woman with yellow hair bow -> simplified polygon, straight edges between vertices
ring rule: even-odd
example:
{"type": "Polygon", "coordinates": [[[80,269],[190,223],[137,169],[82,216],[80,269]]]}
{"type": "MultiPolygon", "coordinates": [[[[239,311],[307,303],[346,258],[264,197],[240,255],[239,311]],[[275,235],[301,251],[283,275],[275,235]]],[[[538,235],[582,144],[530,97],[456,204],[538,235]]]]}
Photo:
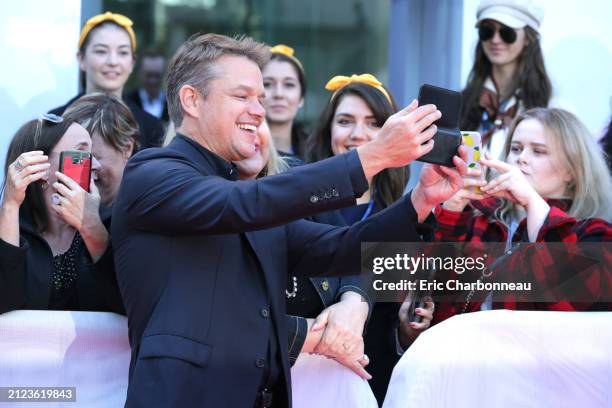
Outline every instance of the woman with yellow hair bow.
{"type": "MultiPolygon", "coordinates": [[[[390,116],[397,111],[397,106],[391,94],[375,76],[370,74],[347,76],[336,76],[327,83],[326,89],[332,92],[330,99],[319,119],[318,126],[308,139],[306,156],[307,162],[314,162],[355,149],[375,138],[380,129],[390,116]]],[[[365,335],[365,354],[369,356],[371,362],[366,368],[371,375],[370,385],[378,401],[382,405],[393,368],[399,359],[402,351],[412,343],[419,334],[428,327],[433,314],[433,302],[426,302],[426,308],[417,308],[416,313],[423,317],[422,323],[407,322],[405,310],[409,300],[403,303],[375,303],[365,335]]],[[[348,225],[360,221],[389,206],[402,196],[408,179],[408,168],[386,169],[369,181],[370,189],[357,202],[357,206],[341,209],[342,215],[348,225]]]]}
{"type": "MultiPolygon", "coordinates": [[[[126,16],[110,12],[106,12],[90,18],[83,27],[79,39],[77,56],[81,73],[81,86],[83,92],[73,98],[64,105],[53,109],[50,113],[62,115],[68,106],[85,94],[100,92],[122,99],[124,88],[135,65],[137,43],[132,21],[126,16]]],[[[139,142],[142,148],[161,146],[164,134],[163,125],[158,119],[144,111],[134,103],[126,100],[127,104],[139,125],[140,133],[140,138],[139,142]]]]}
{"type": "Polygon", "coordinates": [[[272,136],[276,147],[282,154],[291,154],[302,157],[305,143],[308,134],[301,124],[295,120],[299,110],[303,105],[306,88],[306,83],[304,69],[302,63],[295,57],[293,48],[281,44],[271,47],[271,60],[263,69],[263,78],[266,95],[263,103],[272,136]]]}

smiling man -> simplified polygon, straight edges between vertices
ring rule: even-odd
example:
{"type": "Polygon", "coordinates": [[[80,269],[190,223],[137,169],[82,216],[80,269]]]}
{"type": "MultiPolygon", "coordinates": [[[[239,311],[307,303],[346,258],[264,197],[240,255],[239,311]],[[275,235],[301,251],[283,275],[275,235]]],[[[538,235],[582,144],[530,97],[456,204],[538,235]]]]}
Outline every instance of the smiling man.
{"type": "MultiPolygon", "coordinates": [[[[434,106],[417,107],[415,103],[388,119],[375,140],[352,151],[318,163],[299,167],[282,174],[252,181],[238,181],[234,162],[254,156],[258,147],[256,133],[266,114],[260,101],[265,97],[261,69],[270,56],[267,47],[248,38],[234,39],[212,33],[190,38],[173,56],[166,79],[170,115],[178,134],[167,148],[142,150],[128,162],[113,212],[112,233],[117,274],[127,312],[132,355],[126,407],[262,407],[291,406],[290,376],[284,294],[288,275],[328,275],[350,274],[360,269],[360,242],[365,241],[412,241],[420,239],[419,227],[435,205],[449,197],[461,187],[466,164],[456,156],[455,162],[459,170],[425,165],[419,185],[411,193],[386,210],[351,227],[335,227],[300,220],[309,215],[351,205],[368,189],[367,179],[386,168],[403,166],[431,150],[435,126],[430,125],[441,116],[434,106]]],[[[357,352],[354,360],[365,366],[369,359],[357,352]]]]}

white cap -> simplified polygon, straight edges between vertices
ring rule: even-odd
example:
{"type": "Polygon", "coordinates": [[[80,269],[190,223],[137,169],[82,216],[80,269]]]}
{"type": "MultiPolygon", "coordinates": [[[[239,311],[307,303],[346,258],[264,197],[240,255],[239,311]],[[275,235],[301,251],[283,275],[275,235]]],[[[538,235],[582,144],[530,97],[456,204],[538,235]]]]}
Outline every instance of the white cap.
{"type": "Polygon", "coordinates": [[[483,20],[488,19],[495,20],[505,25],[517,29],[529,26],[538,32],[543,16],[543,9],[533,0],[483,0],[478,7],[477,12],[477,25],[483,20]]]}

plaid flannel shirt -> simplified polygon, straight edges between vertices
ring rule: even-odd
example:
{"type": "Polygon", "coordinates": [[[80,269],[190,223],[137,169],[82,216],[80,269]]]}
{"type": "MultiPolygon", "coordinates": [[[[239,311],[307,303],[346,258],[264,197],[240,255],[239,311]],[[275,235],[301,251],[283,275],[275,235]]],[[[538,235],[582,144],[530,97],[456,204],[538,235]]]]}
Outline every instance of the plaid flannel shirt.
{"type": "MultiPolygon", "coordinates": [[[[438,206],[435,211],[438,225],[435,234],[437,241],[478,243],[507,242],[508,228],[492,216],[503,202],[496,198],[488,198],[478,202],[474,201],[461,212],[453,212],[438,206]]],[[[594,218],[577,221],[564,211],[572,204],[569,200],[551,200],[546,200],[551,208],[538,234],[536,242],[612,242],[612,225],[604,220],[594,218]]],[[[580,302],[560,301],[552,303],[540,302],[518,302],[510,295],[504,296],[503,302],[493,302],[493,309],[526,310],[573,311],[584,310],[610,310],[611,302],[596,302],[603,291],[610,292],[612,287],[612,277],[608,266],[603,272],[600,268],[579,281],[579,287],[571,287],[583,299],[592,299],[592,302],[580,302]]],[[[568,279],[568,274],[580,269],[584,258],[566,252],[561,260],[556,252],[554,257],[537,256],[535,261],[519,256],[509,262],[508,269],[517,281],[528,274],[530,279],[552,287],[568,279]],[[562,268],[552,268],[552,264],[565,266],[562,268]],[[529,268],[522,267],[528,263],[529,268]]],[[[451,302],[443,302],[436,304],[433,324],[440,322],[462,311],[466,304],[466,298],[451,302]]],[[[528,242],[526,223],[524,218],[512,239],[513,243],[528,242]]],[[[467,304],[466,312],[479,311],[482,302],[474,301],[467,304]]],[[[611,255],[607,250],[605,256],[609,259],[611,255]]]]}

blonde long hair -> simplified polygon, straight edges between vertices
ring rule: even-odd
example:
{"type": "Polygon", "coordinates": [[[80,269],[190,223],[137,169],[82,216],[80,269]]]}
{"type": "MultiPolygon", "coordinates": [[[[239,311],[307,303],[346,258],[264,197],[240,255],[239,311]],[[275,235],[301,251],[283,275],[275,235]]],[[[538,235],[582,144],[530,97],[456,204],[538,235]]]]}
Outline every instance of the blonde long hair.
{"type": "Polygon", "coordinates": [[[273,139],[270,134],[268,143],[269,151],[269,155],[268,160],[266,165],[260,174],[259,177],[267,175],[273,175],[281,173],[287,171],[291,167],[288,162],[284,157],[280,155],[275,147],[273,139]]]}
{"type": "MultiPolygon", "coordinates": [[[[566,193],[571,202],[568,214],[579,220],[590,218],[602,218],[608,221],[612,218],[612,181],[605,162],[603,153],[586,127],[575,115],[565,110],[554,108],[533,108],[519,115],[510,127],[507,139],[504,148],[504,156],[506,160],[510,152],[512,138],[517,127],[523,120],[530,119],[537,120],[545,129],[552,152],[566,168],[572,178],[572,182],[568,185],[566,193]]],[[[510,215],[517,212],[516,206],[508,200],[496,213],[496,217],[507,225],[510,215]]]]}

